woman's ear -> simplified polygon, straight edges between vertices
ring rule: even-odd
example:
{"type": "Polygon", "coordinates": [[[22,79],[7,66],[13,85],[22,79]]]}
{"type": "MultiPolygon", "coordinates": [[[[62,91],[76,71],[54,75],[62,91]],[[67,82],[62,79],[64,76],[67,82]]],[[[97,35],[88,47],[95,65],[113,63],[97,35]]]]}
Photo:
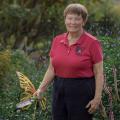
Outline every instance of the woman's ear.
{"type": "Polygon", "coordinates": [[[85,22],[83,22],[82,24],[83,28],[85,26],[85,22]]]}
{"type": "Polygon", "coordinates": [[[87,21],[88,20],[84,20],[82,26],[84,27],[87,21]]]}

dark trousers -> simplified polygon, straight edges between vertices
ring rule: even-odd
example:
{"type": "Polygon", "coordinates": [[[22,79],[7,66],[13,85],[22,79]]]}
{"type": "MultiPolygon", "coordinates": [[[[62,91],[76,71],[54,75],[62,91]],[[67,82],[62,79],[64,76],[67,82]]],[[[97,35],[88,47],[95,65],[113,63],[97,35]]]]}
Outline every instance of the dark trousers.
{"type": "Polygon", "coordinates": [[[94,77],[88,78],[64,78],[58,77],[56,76],[54,80],[53,87],[53,93],[52,110],[53,120],[92,120],[93,115],[88,113],[88,109],[85,108],[85,107],[91,99],[92,100],[95,94],[95,79],[94,77]]]}

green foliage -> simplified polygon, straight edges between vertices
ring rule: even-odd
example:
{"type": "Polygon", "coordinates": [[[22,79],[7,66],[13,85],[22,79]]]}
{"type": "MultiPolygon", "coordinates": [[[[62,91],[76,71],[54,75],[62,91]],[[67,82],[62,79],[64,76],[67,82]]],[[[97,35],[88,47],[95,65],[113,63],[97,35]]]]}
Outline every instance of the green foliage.
{"type": "MultiPolygon", "coordinates": [[[[3,90],[0,94],[0,119],[6,119],[11,120],[13,119],[20,120],[24,118],[26,120],[32,120],[33,116],[32,116],[34,112],[34,105],[27,111],[21,112],[23,111],[19,112],[15,111],[16,107],[16,105],[20,100],[20,95],[22,91],[20,88],[19,81],[19,80],[16,75],[16,71],[19,71],[25,74],[32,82],[36,87],[36,88],[38,87],[41,80],[42,80],[43,74],[45,68],[44,65],[41,65],[40,70],[39,68],[38,72],[33,61],[29,59],[27,55],[22,51],[16,50],[18,51],[12,52],[11,53],[11,70],[9,72],[8,77],[4,76],[7,80],[6,79],[5,84],[7,85],[7,89],[2,83],[3,89],[3,90]]],[[[40,113],[41,110],[39,109],[38,108],[35,114],[37,114],[37,117],[42,117],[44,119],[45,116],[46,118],[46,114],[50,112],[49,111],[44,113],[42,112],[40,113]]],[[[47,117],[49,117],[48,114],[47,117]]]]}
{"type": "MultiPolygon", "coordinates": [[[[84,4],[87,8],[89,13],[88,26],[94,27],[90,25],[92,24],[97,22],[96,21],[101,23],[100,26],[102,26],[104,30],[105,29],[109,27],[113,33],[115,27],[118,33],[119,29],[114,26],[119,25],[120,25],[119,20],[120,16],[119,15],[119,4],[114,3],[112,0],[66,0],[68,1],[60,0],[55,0],[47,1],[49,0],[41,1],[42,0],[35,1],[25,0],[27,1],[21,0],[3,0],[5,1],[1,1],[0,10],[0,41],[1,43],[3,48],[7,48],[9,45],[11,49],[16,48],[24,49],[24,50],[32,46],[32,49],[38,42],[38,44],[42,42],[41,40],[43,36],[45,37],[46,35],[50,37],[62,32],[65,31],[64,21],[63,14],[64,9],[68,4],[73,3],[80,3],[84,4]]],[[[96,26],[97,30],[98,26],[96,26]]],[[[104,33],[105,34],[106,30],[104,33]]]]}
{"type": "MultiPolygon", "coordinates": [[[[119,62],[120,56],[120,51],[119,53],[120,49],[120,42],[119,38],[112,38],[107,36],[105,37],[100,37],[100,39],[102,43],[103,48],[104,52],[103,50],[104,54],[104,63],[105,71],[107,75],[108,76],[113,78],[112,69],[114,65],[116,67],[118,71],[117,71],[119,74],[120,70],[120,60],[119,62]]],[[[119,79],[120,76],[118,76],[118,78],[119,80],[120,78],[119,79]]]]}
{"type": "Polygon", "coordinates": [[[5,84],[7,75],[10,70],[11,65],[9,64],[11,64],[10,51],[6,50],[7,51],[0,51],[0,90],[2,90],[3,86],[6,87],[8,86],[5,84]]]}
{"type": "Polygon", "coordinates": [[[55,1],[56,0],[48,1],[40,1],[40,0],[36,2],[32,1],[19,1],[21,0],[9,1],[5,0],[4,2],[1,2],[0,17],[0,34],[1,32],[0,40],[2,37],[2,42],[4,49],[9,43],[9,38],[12,34],[13,35],[15,39],[12,40],[16,40],[11,48],[21,48],[21,45],[23,45],[22,50],[24,46],[25,47],[26,47],[25,45],[29,46],[31,42],[32,43],[35,44],[39,41],[37,41],[41,36],[42,35],[49,34],[49,35],[55,31],[56,30],[56,26],[60,24],[59,23],[58,20],[60,20],[60,19],[56,19],[56,15],[57,16],[61,17],[58,7],[61,6],[62,9],[63,7],[63,3],[67,3],[61,0],[55,1]],[[24,40],[25,36],[27,39],[27,41],[24,40]],[[46,27],[46,26],[48,26],[47,30],[46,27]],[[27,44],[24,43],[26,42],[27,44]],[[43,32],[44,30],[44,34],[43,32]],[[47,12],[44,12],[45,11],[47,12]]]}
{"type": "Polygon", "coordinates": [[[0,75],[0,79],[3,79],[1,77],[6,76],[4,75],[8,72],[6,71],[9,71],[10,61],[10,53],[7,49],[6,51],[0,51],[0,75]]]}
{"type": "MultiPolygon", "coordinates": [[[[109,36],[105,36],[103,37],[99,37],[102,43],[103,50],[104,54],[104,73],[105,71],[107,81],[106,81],[109,86],[112,90],[113,104],[113,111],[115,116],[115,120],[119,120],[120,118],[120,100],[118,98],[119,95],[120,97],[120,80],[119,82],[120,78],[120,60],[119,62],[120,56],[120,42],[119,38],[110,38],[109,36]],[[116,77],[116,81],[114,77],[115,77],[114,69],[115,67],[117,71],[116,72],[117,76],[116,77]],[[115,86],[116,86],[118,90],[118,97],[117,95],[115,86]],[[117,82],[117,86],[115,85],[117,82]]],[[[109,110],[108,99],[108,98],[105,93],[103,96],[103,102],[105,106],[107,111],[109,110]]]]}

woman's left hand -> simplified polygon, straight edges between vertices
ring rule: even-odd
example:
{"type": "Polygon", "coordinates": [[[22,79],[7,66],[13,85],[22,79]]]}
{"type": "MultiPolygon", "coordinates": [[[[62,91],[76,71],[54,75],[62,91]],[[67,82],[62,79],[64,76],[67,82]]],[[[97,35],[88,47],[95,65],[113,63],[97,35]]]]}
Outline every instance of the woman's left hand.
{"type": "Polygon", "coordinates": [[[98,108],[100,104],[101,100],[101,98],[96,98],[92,99],[87,105],[86,108],[89,108],[88,111],[90,114],[94,113],[98,108]]]}

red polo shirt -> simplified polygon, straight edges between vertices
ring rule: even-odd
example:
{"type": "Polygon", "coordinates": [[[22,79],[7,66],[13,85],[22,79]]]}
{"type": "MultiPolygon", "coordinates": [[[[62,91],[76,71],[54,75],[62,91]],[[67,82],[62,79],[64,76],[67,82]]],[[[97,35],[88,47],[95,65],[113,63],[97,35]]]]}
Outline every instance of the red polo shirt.
{"type": "Polygon", "coordinates": [[[60,76],[58,77],[71,78],[86,77],[90,77],[94,76],[93,69],[93,65],[103,60],[102,50],[101,47],[100,43],[95,37],[90,34],[86,32],[84,32],[78,40],[73,44],[69,46],[67,36],[68,34],[66,33],[56,36],[53,40],[50,52],[50,56],[52,61],[52,64],[54,68],[55,75],[60,76]]]}

